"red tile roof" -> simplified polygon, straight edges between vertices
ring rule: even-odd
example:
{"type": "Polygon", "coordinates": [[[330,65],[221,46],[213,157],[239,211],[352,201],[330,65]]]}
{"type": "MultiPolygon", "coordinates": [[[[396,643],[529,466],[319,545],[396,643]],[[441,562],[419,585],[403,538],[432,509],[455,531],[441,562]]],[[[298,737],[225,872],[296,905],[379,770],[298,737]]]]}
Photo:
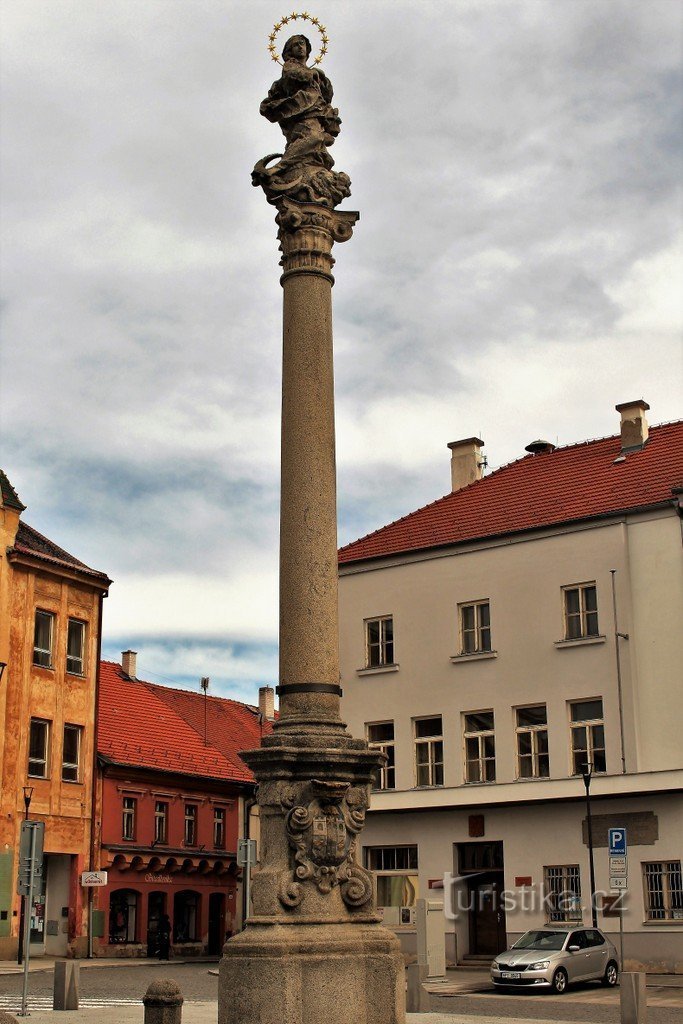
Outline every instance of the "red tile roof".
{"type": "Polygon", "coordinates": [[[664,505],[673,501],[672,488],[683,485],[683,420],[650,428],[649,438],[643,449],[627,454],[623,461],[616,461],[621,454],[620,436],[585,442],[522,458],[461,489],[438,500],[340,549],[339,564],[454,544],[620,513],[646,506],[664,505]]]}
{"type": "Polygon", "coordinates": [[[20,520],[14,544],[8,554],[24,554],[56,566],[72,570],[100,582],[107,587],[112,582],[106,574],[88,566],[23,521],[20,520]]]}
{"type": "MultiPolygon", "coordinates": [[[[102,661],[100,667],[98,753],[118,764],[179,773],[197,777],[221,779],[244,783],[253,782],[253,775],[238,755],[240,751],[259,747],[262,733],[257,708],[224,698],[207,697],[207,744],[204,743],[204,695],[170,688],[140,680],[129,680],[117,663],[102,661]]],[[[264,733],[272,731],[268,722],[262,724],[264,733]]]]}

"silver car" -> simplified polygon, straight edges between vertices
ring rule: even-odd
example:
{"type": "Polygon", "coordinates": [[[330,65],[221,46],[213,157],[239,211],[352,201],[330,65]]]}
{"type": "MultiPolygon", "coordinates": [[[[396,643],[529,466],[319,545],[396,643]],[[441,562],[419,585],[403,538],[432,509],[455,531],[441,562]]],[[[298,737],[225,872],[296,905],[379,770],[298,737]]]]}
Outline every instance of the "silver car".
{"type": "Polygon", "coordinates": [[[605,986],[616,986],[619,974],[617,950],[600,930],[592,928],[565,928],[550,926],[526,932],[510,949],[495,958],[491,966],[491,978],[496,987],[529,987],[550,989],[559,994],[565,991],[569,983],[599,979],[605,986]]]}

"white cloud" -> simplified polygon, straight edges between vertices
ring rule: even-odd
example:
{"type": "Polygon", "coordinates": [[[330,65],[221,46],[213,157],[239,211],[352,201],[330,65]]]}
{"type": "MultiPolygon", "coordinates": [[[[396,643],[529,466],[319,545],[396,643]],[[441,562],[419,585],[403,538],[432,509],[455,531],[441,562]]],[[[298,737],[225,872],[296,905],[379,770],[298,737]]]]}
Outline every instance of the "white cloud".
{"type": "MultiPolygon", "coordinates": [[[[2,426],[4,467],[29,506],[27,520],[115,579],[105,625],[112,635],[225,636],[274,640],[276,634],[277,486],[281,306],[274,212],[249,182],[254,160],[282,146],[280,132],[257,114],[275,71],[264,48],[275,13],[266,0],[203,0],[199,4],[12,0],[5,5],[3,55],[3,275],[2,426]]],[[[353,240],[336,251],[335,332],[342,537],[347,540],[436,497],[449,487],[447,441],[476,433],[484,437],[492,466],[515,457],[538,434],[565,442],[616,431],[615,402],[641,396],[650,401],[652,422],[681,415],[674,369],[680,366],[682,316],[673,244],[678,232],[681,7],[666,0],[544,3],[527,0],[475,0],[454,4],[380,0],[367,4],[320,0],[317,9],[333,40],[327,65],[344,125],[333,156],[354,181],[350,206],[363,214],[353,240]]]]}

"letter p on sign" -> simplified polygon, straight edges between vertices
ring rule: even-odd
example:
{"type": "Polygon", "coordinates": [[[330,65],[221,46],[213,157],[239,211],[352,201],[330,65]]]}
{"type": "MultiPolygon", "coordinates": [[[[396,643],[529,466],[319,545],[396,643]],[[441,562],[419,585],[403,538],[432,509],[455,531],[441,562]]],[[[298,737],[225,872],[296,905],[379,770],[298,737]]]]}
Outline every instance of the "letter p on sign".
{"type": "Polygon", "coordinates": [[[610,828],[608,834],[609,856],[626,855],[627,845],[627,837],[625,828],[610,828]]]}

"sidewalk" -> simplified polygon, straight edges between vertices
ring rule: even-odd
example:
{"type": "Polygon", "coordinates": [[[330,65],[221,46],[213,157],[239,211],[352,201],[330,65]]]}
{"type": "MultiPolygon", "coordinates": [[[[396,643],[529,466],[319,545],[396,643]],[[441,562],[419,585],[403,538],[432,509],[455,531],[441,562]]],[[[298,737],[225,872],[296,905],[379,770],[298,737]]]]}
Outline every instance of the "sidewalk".
{"type": "MultiPolygon", "coordinates": [[[[118,957],[114,958],[103,958],[95,957],[90,959],[86,958],[76,960],[81,969],[108,967],[128,967],[156,965],[160,963],[159,959],[118,957]]],[[[53,971],[55,960],[63,958],[43,957],[32,958],[29,963],[29,973],[38,972],[53,971]]],[[[192,957],[190,958],[173,958],[168,962],[172,965],[181,965],[199,963],[219,964],[219,957],[192,957]]],[[[0,976],[22,974],[25,969],[14,961],[0,961],[0,976]]]]}
{"type": "MultiPolygon", "coordinates": [[[[31,1010],[30,1020],[36,1024],[107,1024],[143,1024],[143,1007],[141,1003],[139,1007],[114,1007],[110,1010],[102,1009],[87,1009],[75,1011],[61,1011],[56,1015],[50,1010],[31,1010]]],[[[500,1024],[500,1017],[473,1015],[456,1015],[436,1013],[424,1013],[422,1014],[407,1014],[406,1020],[411,1024],[500,1024]]],[[[217,1003],[187,1003],[183,1005],[182,1024],[217,1024],[217,1003]]],[[[542,1020],[534,1019],[533,1024],[590,1024],[582,1021],[564,1021],[554,1018],[542,1020]]],[[[506,1017],[506,1024],[529,1024],[528,1018],[514,1018],[506,1017]]],[[[25,1018],[17,1018],[17,1024],[21,1023],[25,1018]]]]}

